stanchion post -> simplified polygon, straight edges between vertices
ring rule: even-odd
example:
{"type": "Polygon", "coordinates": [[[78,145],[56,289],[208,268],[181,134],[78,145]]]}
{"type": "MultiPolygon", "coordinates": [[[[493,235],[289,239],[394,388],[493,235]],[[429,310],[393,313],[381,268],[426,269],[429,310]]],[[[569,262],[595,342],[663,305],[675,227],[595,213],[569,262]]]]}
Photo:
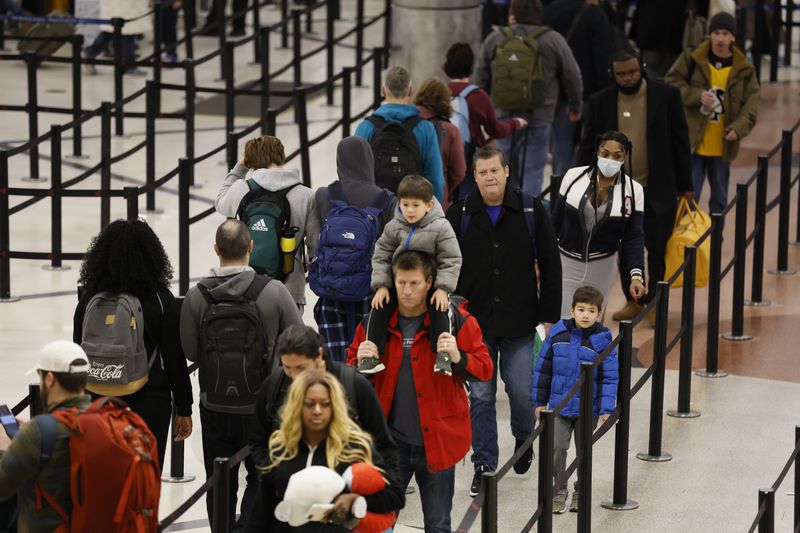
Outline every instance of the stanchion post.
{"type": "Polygon", "coordinates": [[[377,110],[380,107],[382,99],[381,92],[382,78],[383,52],[381,48],[373,48],[373,109],[377,110]]]}
{"type": "Polygon", "coordinates": [[[659,281],[657,289],[658,300],[657,305],[653,353],[653,372],[651,392],[650,421],[649,442],[648,451],[637,453],[637,458],[644,461],[655,462],[664,462],[672,459],[671,455],[662,451],[662,440],[665,368],[669,303],[669,284],[665,281],[659,281]]]}
{"type": "MultiPolygon", "coordinates": [[[[252,14],[253,16],[253,33],[261,36],[260,8],[260,0],[253,0],[252,14]]],[[[261,51],[258,37],[253,42],[253,52],[254,62],[256,63],[260,62],[261,51]]]]}
{"type": "Polygon", "coordinates": [[[578,493],[579,503],[577,532],[582,533],[591,533],[592,489],[592,454],[594,419],[593,409],[594,397],[594,365],[590,362],[581,362],[581,369],[582,382],[580,390],[580,399],[579,418],[577,422],[580,426],[583,440],[577,448],[578,468],[578,493]]]}
{"type": "Polygon", "coordinates": [[[793,19],[793,15],[795,7],[795,3],[794,0],[786,0],[786,14],[784,34],[784,66],[791,66],[792,63],[791,58],[793,49],[792,48],[792,35],[794,24],[793,19]]]}
{"type": "Polygon", "coordinates": [[[63,242],[62,227],[62,153],[61,145],[62,141],[62,126],[52,124],[50,141],[51,145],[51,188],[50,192],[52,205],[51,214],[51,261],[49,265],[44,265],[42,269],[54,271],[67,270],[71,267],[62,265],[62,246],[63,242]]]}
{"type": "Polygon", "coordinates": [[[82,157],[82,125],[80,120],[82,113],[82,86],[81,57],[84,39],[82,35],[77,34],[71,37],[72,53],[71,73],[72,77],[73,137],[73,157],[82,157]]]}
{"type": "Polygon", "coordinates": [[[193,58],[193,31],[196,26],[196,9],[195,2],[191,1],[183,4],[183,17],[185,33],[185,57],[190,59],[193,58]]]}
{"type": "Polygon", "coordinates": [[[309,187],[311,186],[309,141],[307,119],[307,96],[306,89],[302,87],[295,87],[294,93],[295,97],[295,105],[297,113],[297,120],[300,142],[300,150],[302,174],[303,184],[309,187]]]}
{"type": "Polygon", "coordinates": [[[123,79],[124,71],[129,65],[123,65],[122,52],[122,28],[124,25],[124,20],[120,18],[112,18],[114,55],[114,100],[117,104],[115,111],[115,131],[116,135],[124,135],[123,114],[123,107],[120,103],[123,99],[123,79]]]}
{"type": "Polygon", "coordinates": [[[691,409],[691,387],[692,365],[694,322],[695,288],[697,247],[694,245],[684,247],[684,255],[687,265],[683,274],[682,303],[682,314],[681,318],[682,330],[680,345],[680,359],[678,397],[678,410],[667,410],[667,415],[679,418],[697,418],[700,413],[691,409]]]}
{"type": "Polygon", "coordinates": [[[341,16],[341,4],[340,0],[328,0],[331,1],[334,6],[334,17],[336,20],[340,20],[341,16]]]}
{"type": "Polygon", "coordinates": [[[25,53],[24,60],[26,65],[27,77],[28,99],[27,107],[29,140],[31,145],[29,150],[30,176],[22,181],[37,182],[41,179],[39,172],[39,150],[38,143],[35,142],[38,137],[38,88],[37,71],[40,60],[37,55],[33,53],[25,53]]]}
{"type": "Polygon", "coordinates": [[[189,263],[190,259],[189,242],[189,190],[193,168],[193,162],[185,158],[179,159],[179,252],[179,295],[184,296],[189,288],[189,263]]]}
{"type": "Polygon", "coordinates": [[[39,383],[33,383],[29,385],[29,399],[30,397],[29,411],[31,419],[43,413],[44,409],[42,402],[40,387],[39,383]]]}
{"type": "MultiPolygon", "coordinates": [[[[795,531],[800,525],[800,454],[795,456],[794,467],[794,508],[793,515],[794,519],[793,524],[795,531]]],[[[800,426],[795,426],[795,443],[800,442],[800,426]]]]}
{"type": "Polygon", "coordinates": [[[768,169],[769,161],[767,155],[760,155],[758,159],[756,181],[756,199],[754,229],[751,287],[751,299],[744,302],[744,305],[760,307],[771,306],[771,301],[763,299],[764,252],[767,199],[768,169]]]}
{"type": "Polygon", "coordinates": [[[335,8],[333,0],[328,0],[326,4],[326,72],[329,82],[326,88],[326,101],[327,105],[334,105],[334,84],[333,80],[335,76],[334,71],[335,66],[334,59],[335,48],[334,43],[334,10],[335,8]]]}
{"type": "Polygon", "coordinates": [[[350,66],[343,69],[342,102],[342,138],[350,136],[351,128],[351,114],[352,80],[353,70],[350,66]]]}
{"type": "Polygon", "coordinates": [[[6,50],[5,49],[5,22],[4,20],[0,20],[0,51],[6,50]]]}
{"type": "Polygon", "coordinates": [[[758,508],[760,508],[762,504],[765,504],[765,511],[758,525],[758,533],[774,533],[774,520],[775,508],[774,504],[775,490],[771,488],[763,488],[759,490],[758,508]]]}
{"type": "Polygon", "coordinates": [[[542,511],[537,523],[539,533],[552,533],[553,470],[554,446],[554,420],[555,416],[552,410],[546,408],[540,412],[539,422],[543,428],[539,438],[539,465],[537,506],[542,511]]]}
{"type": "MultiPolygon", "coordinates": [[[[220,50],[226,50],[226,34],[225,32],[226,28],[225,9],[226,1],[218,1],[213,3],[213,7],[216,11],[216,17],[218,44],[220,50]]],[[[224,56],[220,58],[220,76],[224,79],[226,75],[224,56]]]]}
{"type": "MultiPolygon", "coordinates": [[[[270,39],[271,29],[268,27],[262,27],[260,31],[259,41],[261,49],[261,60],[260,65],[261,77],[261,85],[260,96],[261,108],[265,114],[270,105],[271,78],[270,75],[270,39]]],[[[266,135],[266,119],[261,124],[261,133],[266,135]]]]}
{"type": "Polygon", "coordinates": [[[764,0],[756,0],[755,7],[754,26],[754,30],[751,47],[752,61],[755,68],[756,79],[760,82],[761,80],[761,71],[763,48],[763,27],[765,23],[764,20],[764,0]]]}
{"type": "Polygon", "coordinates": [[[612,499],[603,501],[600,506],[612,510],[632,510],[638,508],[639,504],[635,501],[628,499],[627,487],[628,479],[628,465],[630,426],[631,375],[632,363],[633,326],[630,320],[620,321],[619,333],[622,337],[619,350],[619,381],[617,391],[617,403],[620,409],[619,417],[615,429],[615,445],[613,495],[612,499]]]}
{"type": "MultiPolygon", "coordinates": [[[[183,61],[186,85],[185,90],[185,144],[186,158],[193,163],[195,155],[195,99],[196,95],[195,82],[195,65],[193,59],[187,59],[183,61]]],[[[190,180],[189,185],[194,187],[194,173],[190,173],[190,180]]]]}
{"type": "Polygon", "coordinates": [[[279,2],[281,10],[281,16],[280,20],[282,21],[281,30],[281,48],[287,49],[289,45],[288,40],[288,36],[289,10],[288,6],[289,2],[285,0],[279,2]]]}
{"type": "Polygon", "coordinates": [[[276,132],[276,113],[274,109],[268,109],[265,111],[264,128],[264,134],[269,135],[275,136],[276,132]]]}
{"type": "Polygon", "coordinates": [[[497,533],[498,529],[498,482],[496,472],[483,472],[481,481],[484,494],[484,502],[481,511],[481,533],[497,533]]]}
{"type": "Polygon", "coordinates": [[[157,89],[154,101],[156,114],[160,114],[160,89],[162,78],[162,65],[163,33],[163,11],[166,5],[159,0],[157,0],[155,4],[153,23],[154,30],[153,43],[153,80],[157,89]]]}
{"type": "Polygon", "coordinates": [[[213,486],[212,500],[213,516],[211,529],[215,533],[229,533],[230,529],[230,518],[229,503],[231,494],[230,469],[230,459],[227,457],[219,457],[214,459],[214,473],[216,480],[213,486]]]}
{"type": "Polygon", "coordinates": [[[128,221],[138,220],[138,213],[139,209],[138,204],[138,187],[123,187],[124,197],[126,201],[126,217],[128,221]]]}
{"type": "Polygon", "coordinates": [[[225,85],[225,122],[226,132],[234,131],[235,107],[234,63],[234,44],[231,42],[226,42],[223,51],[223,77],[225,85]]]}
{"type": "Polygon", "coordinates": [[[19,297],[12,296],[10,292],[10,223],[9,200],[9,183],[8,150],[0,150],[0,303],[6,303],[19,301],[19,297]]]}
{"type": "Polygon", "coordinates": [[[781,0],[773,0],[772,5],[772,12],[770,38],[770,82],[773,83],[777,82],[778,76],[779,43],[780,39],[781,21],[781,0]]]}
{"type": "MultiPolygon", "coordinates": [[[[168,483],[182,483],[194,481],[195,477],[193,474],[186,474],[184,470],[184,441],[176,441],[170,438],[170,468],[168,474],[163,474],[161,480],[168,483]]],[[[174,427],[177,414],[173,400],[172,414],[171,421],[173,429],[174,427]]]]}
{"type": "Polygon", "coordinates": [[[314,1],[308,3],[305,10],[306,16],[306,27],[305,29],[306,33],[314,33],[313,28],[313,19],[314,11],[312,7],[316,2],[316,0],[312,0],[314,1]]]}
{"type": "Polygon", "coordinates": [[[364,0],[357,0],[356,5],[356,23],[355,62],[356,74],[355,85],[361,87],[363,84],[363,71],[362,62],[364,43],[364,0]]]}
{"type": "Polygon", "coordinates": [[[717,213],[711,213],[711,237],[708,294],[708,301],[707,305],[708,313],[706,348],[706,368],[696,371],[697,376],[709,378],[720,378],[728,376],[726,372],[718,368],[719,324],[721,291],[720,287],[722,243],[722,235],[724,220],[724,215],[717,213]]]}
{"type": "Polygon", "coordinates": [[[110,198],[107,193],[110,191],[111,183],[111,103],[102,101],[101,106],[101,187],[101,229],[107,227],[110,222],[110,198]]]}
{"type": "Polygon", "coordinates": [[[236,164],[238,159],[237,155],[238,151],[238,138],[236,132],[232,131],[228,131],[226,137],[226,162],[229,169],[233,169],[236,164]]]}
{"type": "Polygon", "coordinates": [[[146,211],[149,213],[160,213],[161,211],[156,209],[155,198],[156,148],[156,143],[155,124],[156,120],[155,111],[155,101],[156,87],[153,81],[146,81],[146,109],[145,126],[146,132],[145,136],[146,182],[146,211]]]}
{"type": "Polygon", "coordinates": [[[752,335],[744,333],[744,305],[746,254],[748,193],[748,186],[740,182],[737,186],[737,197],[735,223],[735,238],[734,247],[737,252],[734,257],[733,276],[732,319],[732,332],[721,335],[723,339],[734,341],[744,341],[752,339],[752,335]]]}
{"type": "Polygon", "coordinates": [[[293,58],[292,63],[293,69],[293,83],[296,88],[302,85],[302,72],[301,70],[302,64],[301,56],[302,52],[301,47],[302,43],[301,39],[302,35],[301,30],[301,22],[300,18],[302,11],[298,9],[293,9],[291,12],[292,28],[292,44],[293,58]]]}
{"type": "Polygon", "coordinates": [[[791,184],[791,177],[793,134],[793,130],[783,130],[782,135],[781,164],[779,206],[779,218],[777,252],[777,267],[769,270],[769,274],[780,275],[794,275],[797,271],[793,268],[789,268],[788,261],[789,219],[791,184]]]}
{"type": "Polygon", "coordinates": [[[384,5],[384,13],[385,11],[384,24],[383,47],[386,53],[386,62],[384,63],[384,67],[388,67],[388,57],[392,48],[391,37],[392,11],[392,0],[385,0],[384,5]]]}

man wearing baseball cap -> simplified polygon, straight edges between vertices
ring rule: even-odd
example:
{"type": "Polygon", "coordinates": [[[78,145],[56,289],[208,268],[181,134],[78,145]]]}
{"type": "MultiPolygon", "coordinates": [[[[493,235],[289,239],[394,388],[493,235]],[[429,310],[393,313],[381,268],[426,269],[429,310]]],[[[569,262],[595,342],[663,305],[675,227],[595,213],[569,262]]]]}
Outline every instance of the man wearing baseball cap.
{"type": "Polygon", "coordinates": [[[709,22],[709,37],[693,50],[686,49],[673,65],[664,80],[680,89],[687,121],[692,151],[692,177],[695,197],[698,201],[707,175],[711,191],[709,203],[710,211],[715,214],[723,211],[727,204],[727,194],[731,161],[736,157],[741,139],[750,133],[756,123],[760,88],[754,67],[747,60],[743,52],[735,46],[735,20],[729,13],[719,12],[709,22]]]}
{"type": "MultiPolygon", "coordinates": [[[[36,496],[32,486],[35,481],[66,513],[71,513],[70,482],[70,461],[68,428],[58,420],[57,432],[60,438],[56,438],[49,461],[42,461],[41,434],[39,424],[30,422],[22,425],[13,439],[9,437],[4,427],[0,427],[0,501],[8,500],[17,493],[19,506],[18,531],[23,532],[52,531],[64,522],[51,505],[43,504],[37,509],[36,496]]],[[[36,371],[39,375],[42,405],[47,413],[75,408],[81,411],[87,410],[91,401],[90,396],[84,393],[89,365],[86,355],[80,345],[67,341],[56,341],[48,344],[41,351],[36,365],[29,373],[36,371]]]]}

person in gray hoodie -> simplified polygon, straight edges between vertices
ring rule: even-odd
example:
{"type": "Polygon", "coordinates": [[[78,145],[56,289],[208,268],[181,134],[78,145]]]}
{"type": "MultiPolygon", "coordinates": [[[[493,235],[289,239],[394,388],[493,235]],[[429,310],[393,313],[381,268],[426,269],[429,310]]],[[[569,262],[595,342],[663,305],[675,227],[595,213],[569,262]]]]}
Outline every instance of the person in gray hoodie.
{"type": "MultiPolygon", "coordinates": [[[[219,257],[220,265],[211,269],[210,276],[199,281],[197,286],[191,288],[186,295],[181,309],[180,326],[181,345],[188,360],[197,361],[200,355],[201,328],[210,304],[204,295],[205,290],[213,300],[224,299],[238,300],[244,297],[258,275],[248,264],[253,245],[247,226],[240,221],[231,219],[224,222],[217,229],[214,250],[219,257]]],[[[237,407],[238,413],[223,411],[216,406],[209,404],[201,379],[200,410],[204,464],[207,476],[212,476],[214,458],[231,456],[246,445],[255,403],[247,411],[237,407]]],[[[303,323],[293,298],[285,286],[277,280],[270,280],[255,298],[255,304],[266,338],[266,346],[270,356],[280,332],[292,325],[303,323]]],[[[251,456],[244,461],[247,472],[246,479],[247,486],[242,499],[241,516],[248,517],[256,499],[259,477],[251,456]]],[[[239,476],[238,467],[230,470],[231,488],[230,517],[235,517],[236,495],[239,476]]],[[[211,490],[207,495],[207,511],[211,524],[213,495],[211,490]]],[[[244,526],[241,520],[232,526],[232,531],[243,530],[244,526]]],[[[200,360],[201,376],[208,371],[200,360]]]]}
{"type": "MultiPolygon", "coordinates": [[[[361,137],[351,136],[343,139],[338,143],[336,160],[338,179],[337,186],[348,204],[363,209],[373,205],[384,194],[388,194],[389,200],[379,219],[381,231],[392,218],[397,204],[395,196],[390,192],[376,185],[374,179],[374,160],[370,144],[361,137]]],[[[333,361],[344,363],[348,346],[352,343],[356,329],[362,319],[371,309],[371,295],[358,302],[341,301],[324,295],[319,297],[314,309],[314,316],[325,346],[333,361]]],[[[314,196],[315,212],[318,217],[319,227],[324,227],[326,219],[332,207],[329,197],[329,187],[325,186],[317,189],[314,196]]],[[[369,265],[370,258],[364,259],[369,265]]]]}
{"type": "Polygon", "coordinates": [[[266,135],[248,141],[245,146],[244,157],[227,175],[219,192],[215,204],[217,212],[228,218],[236,217],[243,200],[250,190],[247,180],[254,180],[261,188],[274,192],[288,190],[285,196],[289,205],[290,215],[288,226],[299,228],[295,235],[296,245],[293,270],[283,281],[301,311],[306,302],[305,295],[305,270],[306,258],[315,257],[320,229],[320,220],[315,211],[313,191],[302,184],[298,169],[284,169],[285,153],[282,143],[275,137],[266,135]],[[249,170],[252,174],[247,177],[249,170]]]}

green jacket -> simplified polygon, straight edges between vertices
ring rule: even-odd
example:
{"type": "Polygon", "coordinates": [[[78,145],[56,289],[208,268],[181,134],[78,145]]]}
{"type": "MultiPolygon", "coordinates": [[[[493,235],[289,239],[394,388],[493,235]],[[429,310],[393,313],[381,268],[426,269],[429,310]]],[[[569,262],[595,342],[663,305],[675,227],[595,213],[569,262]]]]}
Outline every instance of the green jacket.
{"type": "MultiPolygon", "coordinates": [[[[703,137],[707,116],[700,113],[701,94],[710,87],[710,74],[708,56],[710,41],[705,40],[693,50],[685,49],[672,66],[665,77],[666,82],[679,88],[684,106],[692,150],[696,149],[703,137]]],[[[727,106],[725,117],[725,126],[736,131],[740,140],[750,133],[756,123],[760,87],[756,78],[755,69],[738,48],[734,47],[732,67],[726,89],[727,106]]],[[[723,157],[725,161],[731,162],[738,153],[739,141],[725,141],[725,145],[723,157]]]]}
{"type": "MultiPolygon", "coordinates": [[[[57,421],[58,435],[53,453],[47,466],[38,476],[41,451],[41,436],[38,425],[32,421],[23,425],[12,441],[9,449],[0,455],[0,500],[7,500],[24,489],[35,476],[42,488],[67,512],[71,512],[70,481],[70,459],[68,435],[68,428],[62,423],[57,421]]],[[[46,502],[41,509],[37,511],[34,493],[19,495],[22,499],[20,513],[18,517],[18,533],[50,533],[64,521],[46,502]]],[[[57,410],[68,410],[75,407],[82,411],[87,409],[91,402],[90,396],[84,395],[63,402],[52,407],[49,412],[57,410]]]]}

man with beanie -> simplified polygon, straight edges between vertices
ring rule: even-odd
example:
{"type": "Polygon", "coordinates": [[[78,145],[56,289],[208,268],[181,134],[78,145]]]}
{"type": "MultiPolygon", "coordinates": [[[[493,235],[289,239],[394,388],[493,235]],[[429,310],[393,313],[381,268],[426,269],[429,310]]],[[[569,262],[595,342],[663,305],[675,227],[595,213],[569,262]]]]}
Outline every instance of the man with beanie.
{"type": "MultiPolygon", "coordinates": [[[[69,428],[57,419],[55,444],[46,465],[42,466],[42,432],[39,424],[32,421],[22,425],[12,439],[7,433],[4,427],[0,428],[0,501],[6,500],[17,494],[19,499],[18,531],[53,531],[64,525],[64,521],[52,504],[37,504],[37,491],[26,489],[36,482],[67,515],[71,514],[69,428]]],[[[48,344],[42,350],[34,370],[38,373],[42,403],[47,413],[76,409],[82,412],[89,407],[91,400],[85,389],[89,366],[88,358],[80,346],[70,341],[56,341],[48,344]]]]}
{"type": "Polygon", "coordinates": [[[709,21],[709,37],[693,50],[685,50],[672,66],[664,80],[680,89],[689,131],[692,153],[692,176],[695,196],[699,199],[707,175],[711,190],[709,205],[711,213],[722,212],[727,204],[727,194],[731,163],[738,153],[740,140],[751,132],[756,123],[760,88],[753,65],[747,60],[743,52],[734,46],[735,38],[735,19],[728,13],[720,12],[709,21]]]}
{"type": "MultiPolygon", "coordinates": [[[[397,201],[392,193],[375,185],[374,174],[374,160],[370,144],[363,138],[356,136],[349,136],[340,141],[337,148],[337,173],[339,179],[328,187],[321,187],[316,190],[314,198],[316,212],[319,218],[319,224],[322,228],[332,208],[331,198],[363,210],[380,202],[383,209],[378,219],[378,231],[376,237],[380,235],[383,228],[393,217],[397,201]]],[[[347,349],[351,343],[358,325],[371,308],[371,294],[359,301],[344,301],[333,295],[320,295],[314,310],[314,316],[325,346],[334,362],[345,362],[347,349]]],[[[311,276],[316,276],[316,257],[312,259],[311,276]]],[[[371,258],[364,256],[365,265],[369,265],[371,258]]]]}

